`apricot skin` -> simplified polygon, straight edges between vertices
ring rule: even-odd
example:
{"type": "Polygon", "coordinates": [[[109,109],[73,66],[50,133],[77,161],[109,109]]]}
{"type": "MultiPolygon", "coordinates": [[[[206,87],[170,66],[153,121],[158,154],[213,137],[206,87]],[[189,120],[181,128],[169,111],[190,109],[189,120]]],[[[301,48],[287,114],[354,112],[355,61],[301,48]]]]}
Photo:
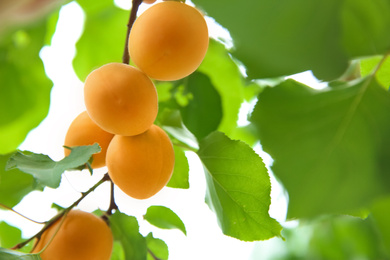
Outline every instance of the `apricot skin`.
{"type": "Polygon", "coordinates": [[[127,136],[140,134],[148,129],[153,123],[157,115],[158,107],[157,91],[152,81],[140,70],[132,66],[120,63],[108,63],[90,73],[85,82],[84,89],[84,99],[87,111],[92,120],[105,131],[115,134],[127,136]]]}
{"type": "Polygon", "coordinates": [[[174,153],[171,141],[166,133],[159,126],[153,125],[150,129],[141,135],[133,136],[115,136],[109,146],[106,160],[109,174],[113,182],[125,193],[129,196],[138,199],[146,199],[151,197],[161,190],[167,183],[171,177],[174,165],[174,153]]]}
{"type": "Polygon", "coordinates": [[[152,4],[157,1],[155,0],[143,0],[143,3],[148,4],[152,4]]]}
{"type": "Polygon", "coordinates": [[[71,210],[67,215],[64,221],[58,220],[44,232],[33,251],[33,253],[37,253],[41,251],[51,239],[57,230],[59,225],[61,225],[54,238],[40,256],[44,260],[84,260],[88,259],[101,260],[109,260],[111,256],[113,245],[113,238],[111,230],[105,222],[100,218],[93,214],[79,210],[71,210]]]}
{"type": "MultiPolygon", "coordinates": [[[[69,147],[87,145],[91,145],[97,142],[101,148],[100,152],[92,156],[93,160],[91,166],[94,169],[100,168],[105,166],[106,151],[110,142],[114,135],[103,130],[91,120],[87,112],[85,111],[77,116],[73,121],[69,127],[65,138],[64,145],[65,146],[69,147]]],[[[64,152],[65,156],[69,155],[71,150],[65,147],[64,152]]]]}
{"type": "Polygon", "coordinates": [[[131,58],[135,65],[143,71],[150,77],[159,80],[166,81],[177,80],[186,77],[197,69],[201,63],[206,53],[209,42],[208,29],[203,15],[195,8],[180,2],[172,1],[157,3],[149,8],[137,18],[132,28],[129,38],[129,53],[131,58]]]}

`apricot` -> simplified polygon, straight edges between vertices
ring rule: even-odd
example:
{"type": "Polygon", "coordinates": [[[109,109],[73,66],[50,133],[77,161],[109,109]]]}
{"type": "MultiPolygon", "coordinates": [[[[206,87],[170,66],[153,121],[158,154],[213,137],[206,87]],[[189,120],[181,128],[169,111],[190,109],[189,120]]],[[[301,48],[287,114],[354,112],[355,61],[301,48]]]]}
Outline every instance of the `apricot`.
{"type": "Polygon", "coordinates": [[[129,53],[133,63],[150,77],[155,79],[164,81],[177,80],[186,77],[197,69],[201,63],[206,53],[209,42],[208,29],[203,15],[195,8],[180,2],[172,1],[168,1],[159,3],[150,7],[136,19],[129,36],[129,53]]]}
{"type": "MultiPolygon", "coordinates": [[[[87,145],[91,145],[97,142],[101,148],[100,152],[93,155],[91,167],[94,169],[106,166],[105,160],[106,156],[106,152],[109,144],[114,135],[103,130],[91,120],[87,112],[85,111],[77,116],[73,121],[69,127],[65,138],[64,145],[65,146],[69,147],[87,145]]],[[[64,149],[65,156],[69,155],[71,150],[67,148],[64,149]]]]}
{"type": "Polygon", "coordinates": [[[114,183],[125,193],[131,197],[138,199],[147,199],[159,192],[168,182],[172,175],[174,164],[174,152],[172,144],[167,134],[159,126],[153,125],[149,130],[139,135],[133,136],[115,136],[108,147],[106,161],[109,175],[114,183]]]}
{"type": "Polygon", "coordinates": [[[152,81],[140,70],[132,66],[120,63],[109,63],[91,72],[86,79],[84,87],[84,98],[87,111],[92,120],[105,131],[115,134],[128,136],[132,135],[136,135],[146,131],[153,123],[157,115],[158,107],[157,91],[152,81]]]}
{"type": "Polygon", "coordinates": [[[105,221],[93,214],[79,210],[71,210],[66,216],[64,220],[60,219],[58,220],[44,232],[33,251],[33,253],[38,253],[48,244],[45,250],[40,255],[43,260],[84,260],[88,259],[101,260],[108,260],[110,259],[113,247],[113,238],[111,230],[105,221]],[[51,238],[55,235],[53,239],[51,238]]]}
{"type": "Polygon", "coordinates": [[[150,4],[152,4],[157,1],[155,0],[143,0],[143,3],[150,4]]]}

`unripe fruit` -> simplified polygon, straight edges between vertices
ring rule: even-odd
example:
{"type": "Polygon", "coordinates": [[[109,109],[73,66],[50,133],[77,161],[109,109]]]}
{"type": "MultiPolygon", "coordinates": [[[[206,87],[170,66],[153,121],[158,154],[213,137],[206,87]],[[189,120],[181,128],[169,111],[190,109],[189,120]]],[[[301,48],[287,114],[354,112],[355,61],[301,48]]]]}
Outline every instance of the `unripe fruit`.
{"type": "Polygon", "coordinates": [[[167,183],[172,175],[174,164],[174,153],[171,141],[166,133],[159,126],[152,125],[150,129],[144,133],[136,136],[115,136],[112,140],[108,148],[106,160],[109,174],[113,182],[125,193],[131,197],[138,199],[146,199],[154,195],[162,189],[167,183]]]}
{"type": "Polygon", "coordinates": [[[113,245],[113,237],[110,229],[106,223],[102,219],[91,213],[85,212],[78,210],[71,210],[66,216],[64,222],[62,219],[58,220],[44,232],[32,253],[36,253],[40,251],[50,242],[50,243],[40,256],[44,260],[84,260],[88,259],[101,260],[109,260],[111,256],[113,245]],[[50,241],[55,233],[55,235],[52,241],[50,241]],[[58,228],[61,223],[60,229],[58,228]]]}
{"type": "Polygon", "coordinates": [[[149,8],[136,19],[129,36],[129,52],[133,63],[150,77],[159,80],[177,80],[187,76],[196,70],[201,63],[207,51],[209,40],[207,25],[203,16],[197,9],[183,3],[174,1],[169,1],[156,4],[149,8]]]}
{"type": "Polygon", "coordinates": [[[153,123],[157,115],[158,109],[157,91],[153,83],[143,72],[136,68],[122,63],[109,63],[95,70],[89,74],[85,82],[84,89],[84,97],[85,103],[88,113],[92,120],[104,130],[110,133],[127,136],[140,134],[148,129],[153,123]]]}
{"type": "MultiPolygon", "coordinates": [[[[99,168],[105,166],[106,151],[110,142],[114,135],[103,130],[91,120],[87,112],[85,110],[75,118],[69,127],[65,139],[64,146],[72,147],[74,146],[91,145],[97,142],[101,148],[100,152],[92,156],[93,160],[91,166],[94,169],[99,168]]],[[[70,149],[65,148],[64,152],[67,157],[70,153],[70,149]]]]}

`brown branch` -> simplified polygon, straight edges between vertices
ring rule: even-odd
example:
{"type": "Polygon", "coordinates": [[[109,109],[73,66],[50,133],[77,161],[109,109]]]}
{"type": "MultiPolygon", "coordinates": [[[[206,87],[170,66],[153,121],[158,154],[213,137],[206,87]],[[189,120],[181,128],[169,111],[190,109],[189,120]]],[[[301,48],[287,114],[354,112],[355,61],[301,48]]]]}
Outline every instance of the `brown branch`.
{"type": "Polygon", "coordinates": [[[140,5],[142,2],[142,0],[132,0],[132,6],[129,19],[127,26],[127,30],[124,49],[122,60],[122,61],[124,64],[128,64],[130,63],[130,59],[128,45],[130,32],[133,25],[136,19],[138,10],[140,5]]]}
{"type": "Polygon", "coordinates": [[[83,193],[82,194],[80,198],[67,208],[62,211],[55,216],[53,218],[46,222],[45,226],[37,233],[33,236],[26,240],[18,244],[11,248],[11,249],[15,250],[23,248],[24,246],[34,239],[37,238],[39,239],[44,232],[54,223],[59,219],[63,217],[68,212],[79,204],[82,200],[99,186],[106,181],[110,180],[110,179],[107,172],[100,181],[99,181],[87,191],[83,193]]]}
{"type": "Polygon", "coordinates": [[[42,222],[36,221],[32,219],[27,217],[28,216],[23,215],[12,208],[5,205],[1,203],[0,202],[0,207],[4,208],[5,209],[9,210],[18,215],[32,222],[39,224],[44,224],[47,222],[42,222]]]}

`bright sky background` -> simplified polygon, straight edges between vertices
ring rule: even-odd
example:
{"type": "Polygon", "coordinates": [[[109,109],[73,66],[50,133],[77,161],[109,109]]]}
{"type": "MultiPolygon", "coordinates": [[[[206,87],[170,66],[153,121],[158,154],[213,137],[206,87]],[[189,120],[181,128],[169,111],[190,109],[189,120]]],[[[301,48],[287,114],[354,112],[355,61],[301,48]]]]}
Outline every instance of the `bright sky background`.
{"type": "MultiPolygon", "coordinates": [[[[186,190],[166,188],[150,199],[139,201],[126,196],[117,188],[115,192],[116,201],[121,211],[130,215],[136,216],[139,220],[141,234],[146,235],[152,231],[155,237],[163,239],[168,245],[170,252],[169,260],[215,259],[234,260],[256,259],[251,255],[256,245],[256,251],[262,251],[262,259],[267,259],[267,254],[278,250],[278,244],[284,242],[278,237],[265,242],[247,243],[223,235],[217,223],[215,215],[204,202],[206,185],[202,167],[196,155],[191,152],[186,153],[190,163],[190,189],[186,190]],[[187,228],[187,236],[177,230],[161,230],[152,226],[141,218],[150,205],[162,205],[170,208],[180,216],[187,228]]],[[[43,49],[40,55],[44,61],[47,74],[52,80],[54,84],[51,94],[51,106],[47,118],[35,129],[30,133],[20,149],[46,154],[56,161],[63,158],[63,143],[68,126],[79,113],[85,110],[83,99],[83,83],[79,81],[72,68],[72,62],[75,52],[74,45],[82,31],[83,17],[82,11],[76,3],[70,3],[62,8],[56,34],[53,36],[52,45],[43,49]]],[[[33,192],[14,208],[21,213],[37,221],[46,221],[57,212],[50,208],[53,201],[65,208],[79,198],[81,191],[86,191],[101,178],[107,169],[103,168],[95,171],[92,177],[87,171],[81,172],[69,172],[64,175],[60,188],[56,190],[48,188],[41,192],[33,192]]],[[[105,183],[80,203],[79,208],[88,211],[92,211],[98,208],[106,211],[109,201],[109,184],[105,183]]],[[[272,186],[270,215],[284,225],[287,204],[285,196],[280,186],[272,178],[272,186]]],[[[40,230],[41,226],[24,219],[11,212],[0,211],[0,218],[22,229],[24,237],[28,238],[40,230]]],[[[228,33],[217,26],[209,18],[210,35],[228,38],[228,33]]],[[[299,81],[312,85],[317,83],[310,73],[303,73],[295,76],[299,81]]],[[[271,159],[258,148],[257,150],[269,166],[271,159]]],[[[115,1],[119,6],[128,9],[127,0],[115,1]]],[[[251,104],[246,104],[242,110],[244,117],[251,108],[251,104]]],[[[149,6],[141,5],[140,13],[149,6]]],[[[243,124],[245,120],[240,119],[243,124]]]]}

